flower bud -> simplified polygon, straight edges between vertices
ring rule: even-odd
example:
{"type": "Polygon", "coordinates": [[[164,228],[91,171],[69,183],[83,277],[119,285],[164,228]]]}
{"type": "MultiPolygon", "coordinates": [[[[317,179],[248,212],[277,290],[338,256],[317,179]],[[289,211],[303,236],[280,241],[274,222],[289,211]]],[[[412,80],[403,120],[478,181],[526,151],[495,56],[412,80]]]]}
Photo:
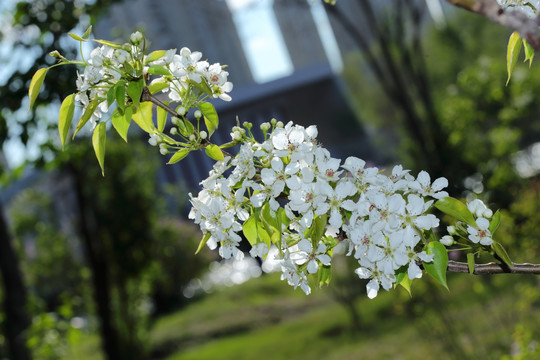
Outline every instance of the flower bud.
{"type": "Polygon", "coordinates": [[[267,122],[260,124],[260,129],[265,132],[269,130],[271,125],[269,125],[271,124],[267,122]]]}
{"type": "Polygon", "coordinates": [[[443,245],[448,246],[452,245],[454,242],[454,241],[453,237],[449,235],[444,235],[440,240],[440,241],[443,245]]]}
{"type": "Polygon", "coordinates": [[[205,131],[200,131],[200,133],[199,134],[201,139],[203,139],[203,140],[207,138],[207,132],[205,131]]]}
{"type": "Polygon", "coordinates": [[[244,122],[242,125],[247,129],[251,129],[253,124],[249,122],[244,122]]]}
{"type": "Polygon", "coordinates": [[[483,217],[487,219],[490,219],[493,215],[493,211],[491,209],[487,209],[483,212],[482,217],[483,217]]]}
{"type": "Polygon", "coordinates": [[[457,233],[455,226],[451,225],[449,226],[447,226],[447,232],[451,235],[456,235],[457,233]]]}
{"type": "Polygon", "coordinates": [[[271,121],[272,126],[275,126],[277,122],[278,121],[274,118],[272,118],[271,121]]]}
{"type": "Polygon", "coordinates": [[[178,132],[177,128],[173,127],[170,129],[170,134],[173,135],[179,134],[178,133],[178,132]]]}
{"type": "Polygon", "coordinates": [[[159,150],[162,155],[164,155],[168,154],[168,150],[166,146],[163,144],[161,145],[160,146],[160,150],[159,150]]]}
{"type": "Polygon", "coordinates": [[[194,134],[191,134],[189,138],[189,140],[193,142],[193,140],[194,142],[196,138],[194,134]]]}
{"type": "Polygon", "coordinates": [[[279,121],[276,123],[276,127],[279,128],[283,128],[284,125],[283,122],[279,121]]]}
{"type": "Polygon", "coordinates": [[[141,32],[137,31],[133,33],[132,33],[130,37],[130,41],[134,44],[138,44],[143,40],[143,36],[141,32]]]}
{"type": "Polygon", "coordinates": [[[199,119],[202,115],[201,111],[200,110],[196,110],[194,113],[195,118],[199,119]]]}
{"type": "Polygon", "coordinates": [[[183,116],[184,114],[185,116],[186,110],[184,106],[183,106],[179,106],[176,110],[178,114],[183,116]]]}

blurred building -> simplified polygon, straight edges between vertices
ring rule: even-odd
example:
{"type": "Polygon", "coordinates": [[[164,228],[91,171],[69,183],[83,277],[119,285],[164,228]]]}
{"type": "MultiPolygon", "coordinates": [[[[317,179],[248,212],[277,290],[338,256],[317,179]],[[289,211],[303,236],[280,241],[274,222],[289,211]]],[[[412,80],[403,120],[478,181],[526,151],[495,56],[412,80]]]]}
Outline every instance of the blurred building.
{"type": "MultiPolygon", "coordinates": [[[[260,123],[275,118],[284,122],[292,121],[304,125],[316,124],[319,129],[319,139],[337,158],[353,155],[376,161],[376,154],[373,150],[366,135],[356,119],[347,101],[339,78],[334,71],[339,65],[339,51],[336,44],[334,51],[327,46],[335,40],[321,3],[304,0],[136,0],[113,5],[93,29],[97,37],[125,41],[135,29],[143,30],[151,42],[151,49],[163,49],[187,47],[201,52],[210,63],[217,62],[228,65],[229,78],[235,86],[231,94],[233,100],[229,103],[215,102],[220,118],[220,127],[214,136],[217,143],[230,141],[229,131],[237,120],[253,122],[256,129],[260,123]],[[321,27],[326,24],[326,30],[321,27]]],[[[199,181],[207,176],[213,162],[203,154],[195,154],[172,166],[165,166],[162,173],[163,181],[171,183],[181,179],[190,189],[197,190],[199,181]]]]}

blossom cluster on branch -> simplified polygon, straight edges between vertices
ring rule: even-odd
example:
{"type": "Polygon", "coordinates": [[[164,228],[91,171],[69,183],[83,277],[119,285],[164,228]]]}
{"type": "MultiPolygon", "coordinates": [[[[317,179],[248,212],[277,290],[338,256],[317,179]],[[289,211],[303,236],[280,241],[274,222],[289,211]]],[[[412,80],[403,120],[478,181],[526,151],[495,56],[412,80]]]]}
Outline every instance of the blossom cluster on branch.
{"type": "MultiPolygon", "coordinates": [[[[50,67],[62,65],[84,65],[84,71],[76,77],[77,92],[67,97],[60,107],[59,130],[63,146],[70,132],[76,104],[83,109],[73,134],[90,122],[93,129],[92,144],[103,171],[108,123],[126,142],[129,125],[134,122],[149,135],[149,143],[160,148],[162,155],[172,154],[168,163],[178,162],[196,150],[203,150],[216,162],[208,177],[201,182],[202,189],[196,197],[189,193],[192,207],[189,217],[200,226],[203,236],[198,251],[206,244],[226,259],[241,259],[244,255],[239,246],[243,235],[251,244],[251,256],[266,259],[271,247],[276,247],[282,270],[282,278],[295,288],[299,287],[308,295],[311,291],[309,275],[316,275],[319,285],[330,282],[332,258],[338,245],[358,261],[357,276],[367,280],[367,296],[373,299],[381,288],[388,290],[398,284],[410,291],[410,281],[422,277],[423,268],[445,287],[449,248],[468,252],[468,272],[474,272],[476,254],[490,253],[507,268],[513,266],[505,250],[492,236],[500,222],[499,212],[494,213],[478,199],[466,204],[448,196],[443,189],[449,185],[445,178],[431,179],[427,172],[422,171],[415,177],[398,164],[387,174],[355,157],[349,157],[343,161],[333,157],[317,140],[317,129],[273,120],[260,126],[262,141],[258,141],[252,130],[253,125],[248,122],[232,127],[230,143],[213,144],[211,138],[220,123],[213,105],[205,100],[213,98],[229,101],[232,84],[227,80],[229,73],[218,63],[210,65],[199,52],[191,52],[188,48],[154,51],[146,55],[146,41],[141,33],[135,32],[126,44],[94,39],[100,46],[92,51],[88,60],[76,61],[66,59],[57,52],[50,54],[60,59],[58,64],[37,71],[30,84],[29,95],[32,107],[50,67]],[[431,211],[434,207],[455,219],[455,224],[447,228],[448,234],[440,238],[439,219],[431,211]],[[223,149],[239,146],[238,154],[232,156],[223,149]],[[158,100],[158,93],[167,96],[170,101],[158,100]]],[[[69,34],[81,43],[89,40],[90,28],[82,37],[69,34]]]]}

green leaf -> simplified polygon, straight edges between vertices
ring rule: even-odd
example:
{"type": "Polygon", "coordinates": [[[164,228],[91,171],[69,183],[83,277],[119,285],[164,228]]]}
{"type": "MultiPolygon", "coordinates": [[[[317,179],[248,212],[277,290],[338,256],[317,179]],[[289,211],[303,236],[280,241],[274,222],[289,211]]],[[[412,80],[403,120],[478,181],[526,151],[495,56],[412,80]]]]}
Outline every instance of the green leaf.
{"type": "Polygon", "coordinates": [[[493,216],[490,222],[488,230],[489,230],[492,235],[498,229],[500,222],[501,217],[500,212],[498,209],[497,211],[493,216]]]}
{"type": "Polygon", "coordinates": [[[396,271],[396,286],[400,285],[408,292],[410,296],[412,296],[411,289],[411,285],[412,281],[409,279],[408,274],[407,272],[408,268],[407,266],[402,267],[396,271]]]}
{"type": "Polygon", "coordinates": [[[270,248],[271,242],[270,237],[266,231],[258,218],[258,213],[254,213],[245,221],[242,227],[243,233],[246,238],[250,243],[253,246],[261,242],[265,242],[270,248]]]}
{"type": "Polygon", "coordinates": [[[127,88],[127,92],[129,96],[137,107],[139,106],[140,100],[144,86],[144,83],[142,79],[139,80],[130,82],[129,83],[127,88]]]}
{"type": "Polygon", "coordinates": [[[190,121],[188,120],[181,119],[179,118],[178,124],[178,128],[180,132],[184,137],[189,138],[190,135],[194,134],[194,128],[190,121]]]}
{"type": "Polygon", "coordinates": [[[114,103],[115,99],[116,84],[115,86],[111,86],[107,92],[106,96],[107,102],[107,106],[110,107],[114,103]]]}
{"type": "Polygon", "coordinates": [[[149,92],[152,94],[158,93],[159,92],[166,88],[170,87],[169,86],[166,82],[162,81],[155,81],[157,82],[152,82],[148,87],[149,92]]]}
{"type": "Polygon", "coordinates": [[[68,33],[69,36],[74,39],[78,41],[85,42],[88,40],[84,39],[81,37],[73,33],[68,33]]]}
{"type": "Polygon", "coordinates": [[[451,216],[456,219],[464,222],[472,226],[477,227],[477,225],[472,214],[464,203],[454,198],[450,197],[446,197],[437,201],[434,206],[442,212],[446,214],[451,216]]]}
{"type": "Polygon", "coordinates": [[[165,50],[158,50],[151,52],[145,59],[145,64],[147,64],[151,62],[159,59],[165,55],[167,51],[165,50]]]}
{"type": "Polygon", "coordinates": [[[127,134],[131,122],[131,118],[132,112],[131,107],[127,107],[123,115],[117,108],[113,113],[111,119],[113,126],[119,135],[123,138],[125,142],[128,142],[127,134]]]}
{"type": "Polygon", "coordinates": [[[104,177],[104,158],[105,154],[106,136],[106,123],[101,121],[96,127],[93,134],[92,138],[92,142],[94,150],[100,166],[102,170],[102,174],[104,177]]]}
{"type": "Polygon", "coordinates": [[[219,123],[218,115],[214,107],[211,103],[205,102],[198,104],[198,107],[202,114],[203,114],[206,127],[209,133],[209,138],[213,134],[218,127],[219,123]]]}
{"type": "Polygon", "coordinates": [[[29,110],[31,109],[39,93],[43,83],[46,75],[49,68],[42,68],[38,70],[37,70],[33,77],[32,77],[29,89],[29,95],[30,101],[29,110]]]}
{"type": "Polygon", "coordinates": [[[167,111],[160,107],[156,107],[157,111],[157,128],[159,132],[163,132],[164,129],[166,124],[167,116],[167,111]]]}
{"type": "Polygon", "coordinates": [[[218,146],[214,144],[209,144],[211,145],[206,146],[205,151],[206,154],[211,158],[217,161],[221,161],[224,160],[224,156],[222,151],[218,146]]]}
{"type": "Polygon", "coordinates": [[[80,131],[89,120],[94,112],[98,106],[102,101],[102,100],[97,99],[93,99],[86,108],[76,127],[75,131],[72,138],[74,138],[76,134],[80,131]]]}
{"type": "Polygon", "coordinates": [[[508,254],[503,246],[498,242],[494,241],[491,245],[491,247],[494,252],[508,267],[512,268],[513,264],[508,254]]]}
{"type": "Polygon", "coordinates": [[[103,45],[109,46],[113,48],[119,49],[123,49],[123,46],[120,44],[105,40],[95,39],[97,40],[93,40],[96,42],[103,45]]]}
{"type": "Polygon", "coordinates": [[[59,114],[59,118],[58,127],[63,150],[64,149],[65,141],[67,137],[71,124],[73,117],[75,107],[74,98],[74,94],[71,94],[64,99],[61,105],[59,114]]]}
{"type": "Polygon", "coordinates": [[[115,97],[117,104],[121,111],[121,113],[123,113],[125,108],[125,81],[121,80],[114,86],[115,90],[115,97]]]}
{"type": "Polygon", "coordinates": [[[467,259],[468,269],[470,274],[474,274],[475,266],[475,257],[473,253],[467,253],[467,259]]]}
{"type": "Polygon", "coordinates": [[[90,25],[84,33],[82,37],[83,39],[87,40],[90,35],[92,31],[92,25],[90,25]]]}
{"type": "Polygon", "coordinates": [[[323,215],[318,216],[314,219],[314,223],[312,227],[312,231],[311,238],[314,245],[318,244],[321,239],[325,233],[326,229],[326,226],[328,222],[327,218],[327,214],[323,214],[323,215]]]}
{"type": "Polygon", "coordinates": [[[141,129],[148,133],[154,133],[155,127],[152,121],[152,102],[142,102],[139,107],[137,111],[132,115],[133,119],[141,129]]]}
{"type": "Polygon", "coordinates": [[[531,67],[534,56],[534,48],[528,43],[526,39],[522,39],[523,47],[524,45],[525,57],[524,62],[530,61],[529,62],[529,68],[531,67]]]}
{"type": "Polygon", "coordinates": [[[149,66],[147,71],[149,74],[160,75],[170,75],[168,68],[162,65],[153,65],[149,66]]]}
{"type": "Polygon", "coordinates": [[[207,242],[211,236],[211,233],[207,232],[209,233],[205,233],[199,244],[199,245],[195,253],[195,255],[199,253],[200,251],[204,246],[207,242]]]}
{"type": "Polygon", "coordinates": [[[432,262],[429,263],[423,262],[423,265],[427,272],[443,285],[447,290],[448,288],[446,278],[447,269],[448,263],[448,257],[447,250],[444,245],[439,242],[431,242],[424,248],[428,254],[433,254],[434,258],[432,262]]]}
{"type": "Polygon", "coordinates": [[[522,42],[519,33],[516,31],[511,34],[508,42],[507,51],[507,67],[508,77],[506,85],[508,85],[513,71],[518,60],[522,42]]]}
{"type": "Polygon", "coordinates": [[[186,148],[178,150],[173,156],[172,156],[167,164],[173,164],[180,161],[181,160],[187,156],[191,150],[186,148]]]}
{"type": "Polygon", "coordinates": [[[322,265],[324,266],[320,266],[318,273],[319,286],[320,288],[324,286],[326,286],[330,284],[331,276],[332,272],[331,271],[331,266],[326,266],[322,265]]]}
{"type": "Polygon", "coordinates": [[[211,97],[213,96],[213,92],[212,91],[204,79],[204,77],[201,82],[196,82],[192,80],[188,80],[188,83],[197,89],[201,92],[211,97]]]}

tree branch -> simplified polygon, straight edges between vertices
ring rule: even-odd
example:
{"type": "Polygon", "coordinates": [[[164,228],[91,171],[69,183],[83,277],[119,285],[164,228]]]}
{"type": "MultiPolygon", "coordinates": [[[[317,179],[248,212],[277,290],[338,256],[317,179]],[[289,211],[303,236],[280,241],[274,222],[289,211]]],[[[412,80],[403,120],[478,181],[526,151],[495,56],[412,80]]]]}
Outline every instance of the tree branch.
{"type": "MultiPolygon", "coordinates": [[[[475,264],[474,271],[473,275],[480,275],[507,274],[511,273],[514,274],[540,274],[540,264],[533,264],[527,263],[519,264],[513,263],[513,267],[511,268],[501,264],[492,262],[485,264],[475,264]]],[[[459,262],[450,260],[448,263],[447,270],[451,272],[468,273],[469,271],[467,263],[459,262]]]]}
{"type": "Polygon", "coordinates": [[[449,3],[475,13],[479,14],[500,25],[509,29],[519,32],[522,38],[525,38],[535,50],[540,50],[540,15],[535,18],[530,18],[523,12],[510,9],[505,10],[500,7],[496,0],[445,0],[449,3]]]}

